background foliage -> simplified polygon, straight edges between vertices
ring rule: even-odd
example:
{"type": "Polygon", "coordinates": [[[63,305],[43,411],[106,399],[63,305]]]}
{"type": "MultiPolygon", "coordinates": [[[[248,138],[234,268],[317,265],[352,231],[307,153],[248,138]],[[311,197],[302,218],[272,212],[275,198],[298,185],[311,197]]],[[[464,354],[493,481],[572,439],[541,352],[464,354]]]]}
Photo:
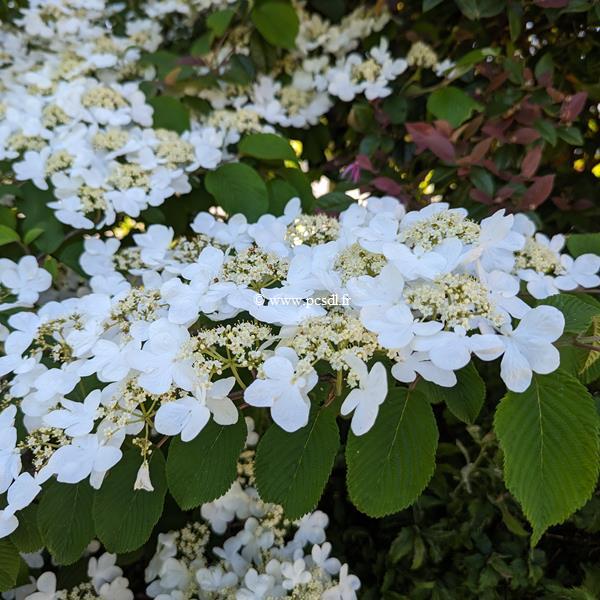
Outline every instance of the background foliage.
{"type": "MultiPolygon", "coordinates": [[[[192,192],[143,212],[138,221],[123,220],[116,233],[126,241],[141,223],[167,223],[181,235],[194,214],[216,204],[230,212],[244,212],[252,221],[268,211],[279,215],[289,197],[300,195],[305,210],[336,211],[350,204],[349,189],[397,196],[413,209],[440,197],[480,218],[498,208],[531,212],[548,233],[586,234],[569,237],[571,253],[600,252],[600,237],[594,232],[598,217],[600,62],[600,5],[582,0],[497,1],[493,0],[390,2],[393,18],[384,30],[395,56],[405,56],[414,42],[422,41],[457,65],[443,81],[426,69],[416,68],[395,81],[393,94],[384,100],[337,103],[319,124],[308,129],[279,128],[276,134],[249,134],[236,146],[240,160],[194,176],[192,192]],[[329,192],[316,197],[310,185],[324,174],[329,178],[329,192]]],[[[393,441],[388,486],[397,498],[372,497],[379,484],[368,479],[376,460],[354,453],[356,440],[325,413],[312,415],[310,430],[299,433],[323,439],[318,457],[303,454],[303,437],[278,442],[275,428],[269,430],[258,448],[258,487],[297,517],[305,507],[293,505],[294,490],[274,486],[274,476],[261,480],[260,465],[287,445],[286,464],[276,465],[284,473],[296,468],[295,489],[304,489],[312,506],[319,500],[331,463],[334,470],[319,505],[333,517],[329,533],[338,554],[347,560],[362,580],[365,598],[600,598],[599,491],[567,522],[551,529],[534,549],[531,544],[546,527],[565,518],[588,498],[577,489],[578,483],[598,475],[597,424],[590,421],[581,404],[599,407],[600,352],[564,349],[562,374],[545,384],[552,399],[546,434],[588,439],[590,455],[549,456],[559,473],[552,486],[573,491],[565,506],[546,507],[539,495],[525,493],[521,461],[536,461],[536,446],[520,447],[511,434],[510,421],[536,420],[534,399],[510,394],[501,400],[499,383],[482,366],[479,373],[463,372],[464,389],[443,393],[423,383],[412,393],[428,400],[415,404],[406,426],[426,447],[415,457],[393,441]],[[353,508],[346,496],[344,460],[349,464],[349,490],[356,504],[384,519],[370,519],[353,508]],[[346,455],[328,443],[327,433],[340,436],[346,455]],[[570,395],[569,390],[582,384],[589,385],[590,394],[570,395]],[[514,493],[535,528],[532,538],[514,493]],[[435,430],[434,417],[440,430],[435,467],[435,430]],[[436,468],[421,498],[411,504],[436,468]],[[501,407],[493,431],[493,413],[499,401],[501,407]],[[507,464],[507,490],[501,475],[507,464]]],[[[188,516],[179,507],[192,510],[208,499],[194,485],[193,475],[210,476],[213,459],[234,465],[245,434],[230,428],[221,448],[210,442],[219,437],[214,423],[196,441],[194,451],[207,457],[196,473],[186,473],[186,456],[178,457],[178,445],[172,442],[167,460],[157,451],[152,465],[155,496],[133,491],[122,483],[133,479],[139,465],[126,458],[110,476],[101,491],[103,511],[84,499],[93,493],[87,484],[54,487],[23,518],[24,525],[8,540],[0,540],[0,590],[26,576],[11,550],[30,551],[42,540],[59,565],[59,582],[73,584],[83,575],[79,555],[96,531],[109,550],[119,552],[130,578],[143,577],[136,565],[151,556],[156,533],[184,523],[188,516]],[[126,527],[114,517],[125,498],[140,521],[126,527]],[[57,528],[57,513],[79,515],[66,528],[57,528]]],[[[243,86],[294,46],[298,20],[293,5],[282,0],[246,3],[200,17],[190,34],[167,22],[168,44],[142,60],[156,68],[156,79],[144,89],[154,109],[154,125],[183,132],[192,113],[210,110],[192,91],[215,85],[218,79],[243,86]],[[217,72],[198,78],[191,69],[239,23],[251,23],[250,55],[230,55],[217,72]]],[[[7,257],[33,252],[55,277],[58,286],[69,269],[77,271],[84,232],[69,232],[44,205],[51,193],[6,179],[0,192],[16,196],[15,208],[0,206],[0,242],[7,257]]],[[[569,333],[597,335],[600,330],[597,308],[586,311],[565,296],[556,302],[565,313],[569,333]]],[[[359,3],[340,0],[312,0],[309,7],[335,22],[359,3]]],[[[400,410],[409,398],[383,405],[382,412],[400,410]]],[[[3,20],[14,17],[14,6],[4,2],[0,15],[3,20]]],[[[366,443],[385,443],[375,428],[366,443]]],[[[227,482],[213,481],[210,488],[218,495],[227,482]]],[[[377,465],[377,477],[386,477],[386,465],[377,465]]],[[[363,39],[364,50],[378,39],[363,39]]]]}

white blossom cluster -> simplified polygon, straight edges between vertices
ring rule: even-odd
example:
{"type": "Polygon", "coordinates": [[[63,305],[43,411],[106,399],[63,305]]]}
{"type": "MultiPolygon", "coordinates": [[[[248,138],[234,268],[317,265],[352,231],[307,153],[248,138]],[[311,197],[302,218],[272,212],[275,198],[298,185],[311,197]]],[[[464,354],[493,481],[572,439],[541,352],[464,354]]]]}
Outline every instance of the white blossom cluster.
{"type": "Polygon", "coordinates": [[[203,212],[191,224],[196,236],[175,240],[171,228],[156,224],[133,236],[136,245],[122,248],[116,238],[88,238],[80,264],[90,276],[91,294],[47,303],[39,311],[12,314],[0,368],[6,394],[0,418],[0,493],[7,492],[7,507],[0,511],[0,535],[7,535],[18,526],[17,512],[32,501],[50,476],[71,484],[88,478],[98,488],[106,472],[120,460],[123,440],[130,435],[145,460],[137,485],[150,490],[146,458],[158,436],[180,436],[184,442],[195,438],[211,418],[220,425],[234,424],[243,407],[265,407],[279,426],[290,433],[308,424],[311,393],[318,381],[317,366],[331,375],[335,394],[345,396],[340,413],[352,416],[351,430],[359,436],[371,429],[388,391],[387,369],[398,382],[411,383],[418,377],[449,388],[457,383],[455,372],[468,364],[474,355],[487,362],[501,357],[500,374],[509,389],[520,393],[529,386],[533,373],[552,373],[559,365],[559,352],[553,344],[563,333],[564,315],[553,306],[532,306],[521,297],[520,282],[524,281],[534,299],[559,291],[599,285],[600,257],[589,254],[574,259],[558,253],[563,240],[535,235],[528,217],[498,212],[478,223],[468,218],[466,210],[439,203],[407,213],[394,197],[370,198],[366,205],[353,204],[338,217],[302,215],[298,198],[290,200],[282,216],[265,215],[252,225],[240,214],[223,221],[203,212]],[[20,412],[28,437],[17,442],[16,411],[20,412]],[[32,469],[22,472],[21,454],[30,452],[32,469]]]}
{"type": "MultiPolygon", "coordinates": [[[[7,600],[91,600],[95,599],[108,600],[133,600],[134,596],[129,587],[129,581],[123,574],[122,569],[116,565],[117,555],[105,552],[95,557],[100,547],[98,540],[93,540],[88,546],[84,554],[89,557],[87,564],[86,580],[68,589],[58,589],[57,579],[55,573],[51,571],[44,571],[36,578],[30,575],[29,581],[12,590],[2,593],[2,599],[7,600]]],[[[35,552],[21,555],[29,568],[36,571],[43,571],[45,564],[42,550],[35,552]]]]}
{"type": "Polygon", "coordinates": [[[51,184],[54,198],[49,204],[59,221],[77,228],[99,228],[115,223],[116,212],[136,217],[145,208],[162,204],[165,199],[191,190],[188,174],[199,168],[214,169],[223,159],[224,133],[194,121],[190,130],[181,135],[164,129],[153,128],[153,111],[140,88],[140,82],[154,77],[154,70],[142,67],[138,61],[142,52],[156,50],[161,40],[159,23],[146,19],[128,19],[125,36],[117,36],[106,24],[114,6],[103,1],[58,0],[53,2],[33,1],[23,11],[16,30],[0,29],[3,51],[0,56],[0,160],[11,161],[15,180],[30,181],[39,189],[47,190],[51,184]]]}
{"type": "MultiPolygon", "coordinates": [[[[253,470],[253,451],[248,449],[242,454],[238,467],[238,478],[224,496],[201,507],[202,521],[189,523],[184,528],[159,535],[156,552],[145,571],[148,596],[161,600],[183,600],[189,598],[233,600],[268,600],[278,598],[305,600],[355,600],[361,581],[349,572],[349,567],[330,555],[332,547],[326,540],[325,530],[329,520],[327,515],[321,511],[310,513],[293,523],[285,519],[282,507],[262,502],[254,485],[253,470]],[[216,537],[217,543],[210,543],[216,537]]],[[[258,436],[251,431],[248,439],[255,443],[258,436]]]]}
{"type": "MultiPolygon", "coordinates": [[[[212,110],[191,119],[190,129],[182,134],[153,127],[153,111],[140,86],[156,78],[155,69],[140,60],[144,52],[155,52],[163,41],[161,19],[180,14],[191,20],[201,12],[231,6],[230,1],[152,2],[145,4],[146,18],[128,14],[124,33],[118,35],[109,24],[111,17],[125,7],[102,0],[35,0],[22,10],[16,26],[0,29],[3,50],[0,54],[0,160],[10,161],[13,179],[32,182],[40,190],[52,189],[53,199],[48,203],[59,221],[75,228],[90,229],[113,225],[118,213],[136,217],[147,208],[161,205],[167,198],[191,191],[189,175],[199,169],[213,169],[236,155],[231,147],[246,133],[273,131],[274,126],[305,128],[315,124],[332,106],[335,98],[348,102],[361,93],[369,100],[389,96],[393,81],[410,66],[434,69],[440,76],[450,63],[438,63],[435,53],[423,43],[414,44],[406,59],[392,57],[385,36],[365,54],[355,51],[364,37],[381,30],[391,18],[387,11],[358,7],[336,26],[297,3],[300,25],[296,49],[285,54],[268,73],[261,73],[255,82],[236,86],[218,78],[216,86],[195,88],[193,77],[183,93],[209,101],[212,110]]],[[[225,75],[232,54],[249,54],[251,26],[245,23],[234,26],[217,48],[190,69],[200,77],[225,75]]]]}

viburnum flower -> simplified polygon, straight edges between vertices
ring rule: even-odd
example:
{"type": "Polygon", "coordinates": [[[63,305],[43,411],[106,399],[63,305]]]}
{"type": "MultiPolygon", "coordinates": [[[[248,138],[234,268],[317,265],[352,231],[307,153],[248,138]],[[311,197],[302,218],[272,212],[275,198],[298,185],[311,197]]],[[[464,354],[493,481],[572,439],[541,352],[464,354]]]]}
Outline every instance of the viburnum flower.
{"type": "Polygon", "coordinates": [[[316,384],[318,380],[318,376],[312,367],[304,368],[298,373],[297,368],[299,361],[298,354],[289,348],[281,347],[276,350],[275,355],[265,361],[262,368],[266,378],[253,381],[246,389],[244,393],[244,399],[249,405],[270,407],[273,420],[284,430],[290,432],[295,431],[308,423],[310,404],[308,393],[316,384]]]}
{"type": "Polygon", "coordinates": [[[352,355],[347,355],[344,360],[358,377],[358,387],[351,390],[345,399],[341,407],[341,415],[347,415],[353,411],[351,427],[354,434],[359,436],[369,431],[375,422],[379,411],[379,407],[385,400],[388,392],[387,375],[385,367],[379,362],[375,364],[369,373],[364,362],[352,355]]]}
{"type": "Polygon", "coordinates": [[[192,391],[194,376],[190,361],[182,361],[178,359],[183,344],[189,340],[190,336],[187,328],[171,323],[166,319],[162,318],[149,325],[148,332],[148,339],[141,350],[132,350],[128,357],[129,365],[141,372],[138,380],[141,385],[150,392],[157,394],[165,393],[170,387],[173,382],[184,390],[192,391]]]}
{"type": "Polygon", "coordinates": [[[194,440],[209,420],[212,413],[215,422],[221,425],[230,425],[236,422],[238,417],[238,411],[234,404],[227,396],[235,384],[235,378],[229,377],[210,384],[208,388],[203,385],[197,385],[194,389],[196,393],[192,396],[185,396],[176,400],[164,403],[160,407],[155,416],[155,427],[159,433],[173,436],[180,434],[183,442],[194,440]]]}
{"type": "Polygon", "coordinates": [[[17,407],[13,405],[6,408],[0,412],[0,494],[4,493],[19,474],[21,470],[21,460],[20,453],[16,446],[17,442],[17,431],[14,425],[17,407]]]}
{"type": "Polygon", "coordinates": [[[549,306],[538,306],[527,313],[514,330],[507,330],[501,338],[505,346],[505,350],[501,363],[501,376],[508,389],[517,392],[523,392],[528,388],[531,382],[533,372],[541,374],[551,373],[559,367],[560,357],[558,350],[551,344],[561,336],[564,329],[565,322],[563,314],[556,308],[549,306]]]}
{"type": "Polygon", "coordinates": [[[91,432],[98,414],[98,410],[101,399],[101,390],[94,390],[87,395],[83,402],[77,402],[66,399],[61,400],[62,408],[49,412],[43,419],[47,425],[63,429],[68,436],[73,437],[77,437],[91,432]]]}
{"type": "Polygon", "coordinates": [[[423,379],[434,383],[443,387],[452,387],[456,384],[457,380],[455,373],[450,369],[441,368],[435,365],[430,359],[428,352],[416,352],[410,351],[407,355],[403,356],[392,366],[391,373],[394,378],[403,383],[412,383],[420,375],[423,379]]]}

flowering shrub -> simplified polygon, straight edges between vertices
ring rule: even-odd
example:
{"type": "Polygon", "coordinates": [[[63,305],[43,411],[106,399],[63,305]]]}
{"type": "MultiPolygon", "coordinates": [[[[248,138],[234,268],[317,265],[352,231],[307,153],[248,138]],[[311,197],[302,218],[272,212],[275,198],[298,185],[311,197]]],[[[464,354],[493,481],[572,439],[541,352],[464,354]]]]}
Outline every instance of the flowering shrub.
{"type": "MultiPolygon", "coordinates": [[[[591,4],[564,0],[490,3],[485,0],[409,3],[278,0],[185,0],[115,3],[100,0],[34,1],[3,6],[0,100],[0,301],[0,589],[42,598],[92,596],[129,600],[137,591],[143,562],[152,598],[354,598],[359,581],[322,546],[328,516],[317,510],[334,468],[346,471],[346,496],[360,512],[376,518],[428,500],[423,493],[449,465],[444,455],[447,416],[470,427],[483,415],[502,455],[503,482],[532,528],[531,543],[586,504],[597,485],[599,455],[597,411],[593,395],[600,372],[600,239],[587,229],[598,208],[589,200],[597,172],[597,66],[588,56],[599,9],[591,4]],[[41,548],[61,569],[36,573],[37,589],[31,591],[26,563],[41,548]],[[581,64],[556,59],[564,25],[581,64]],[[252,418],[261,437],[251,462],[242,458],[252,418]],[[92,551],[88,577],[71,578],[69,568],[92,551]]],[[[401,579],[392,575],[374,597],[401,579]]],[[[512,523],[511,533],[529,535],[512,523]]]]}

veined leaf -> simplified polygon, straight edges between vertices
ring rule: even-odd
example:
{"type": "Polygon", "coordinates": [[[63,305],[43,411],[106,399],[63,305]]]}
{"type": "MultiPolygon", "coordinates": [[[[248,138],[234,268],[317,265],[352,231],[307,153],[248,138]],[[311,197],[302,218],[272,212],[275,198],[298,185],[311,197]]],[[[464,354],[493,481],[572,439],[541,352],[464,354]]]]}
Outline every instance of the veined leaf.
{"type": "Polygon", "coordinates": [[[53,481],[43,491],[38,510],[38,527],[45,545],[48,549],[57,563],[66,565],[71,564],[78,560],[89,543],[94,537],[95,530],[92,515],[93,491],[86,480],[77,484],[66,484],[53,481]]]}
{"type": "Polygon", "coordinates": [[[313,411],[308,425],[293,433],[287,433],[275,424],[271,425],[258,444],[256,459],[256,478],[258,491],[263,500],[279,504],[284,508],[286,517],[293,520],[299,518],[316,507],[331,472],[340,441],[335,412],[324,408],[313,411]]]}
{"type": "Polygon", "coordinates": [[[507,487],[520,503],[527,518],[533,528],[532,545],[536,544],[548,527],[562,522],[587,501],[595,489],[599,466],[599,421],[594,401],[584,386],[573,377],[560,371],[544,376],[535,375],[529,389],[523,393],[509,392],[502,400],[495,415],[495,428],[504,456],[504,473],[507,487]]]}
{"type": "Polygon", "coordinates": [[[349,435],[346,449],[347,471],[347,484],[351,499],[358,509],[373,517],[381,517],[401,510],[412,504],[422,492],[434,472],[438,433],[431,405],[418,391],[394,387],[381,407],[376,421],[372,429],[362,436],[349,435]]]}
{"type": "Polygon", "coordinates": [[[141,465],[141,458],[137,450],[129,450],[110,472],[100,488],[94,495],[93,510],[93,517],[98,536],[109,552],[125,553],[135,550],[144,544],[149,538],[162,513],[166,491],[165,460],[160,450],[155,450],[149,460],[150,478],[155,491],[133,490],[138,470],[141,465]]]}
{"type": "Polygon", "coordinates": [[[211,420],[203,429],[197,437],[187,443],[178,438],[173,439],[170,445],[167,463],[167,475],[170,492],[183,510],[193,509],[203,503],[212,501],[226,493],[237,476],[237,462],[244,445],[247,434],[247,428],[244,420],[240,415],[236,424],[223,426],[211,420]]]}

